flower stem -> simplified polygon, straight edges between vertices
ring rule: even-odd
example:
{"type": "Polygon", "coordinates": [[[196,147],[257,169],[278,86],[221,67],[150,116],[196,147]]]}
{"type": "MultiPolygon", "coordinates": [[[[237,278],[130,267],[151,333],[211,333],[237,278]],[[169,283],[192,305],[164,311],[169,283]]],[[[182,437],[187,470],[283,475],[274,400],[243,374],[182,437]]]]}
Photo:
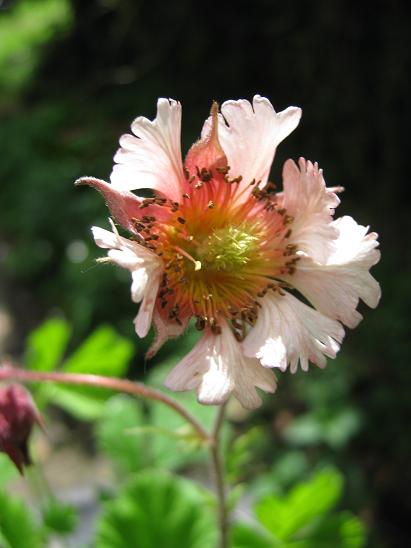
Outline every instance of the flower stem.
{"type": "Polygon", "coordinates": [[[41,372],[18,369],[9,365],[2,365],[0,368],[0,381],[8,381],[12,380],[24,382],[55,382],[63,384],[81,385],[85,385],[108,389],[120,392],[127,393],[131,395],[161,402],[171,408],[186,420],[193,428],[197,433],[200,439],[207,442],[211,441],[210,435],[197,420],[177,401],[158,390],[148,387],[142,383],[131,381],[129,380],[90,374],[85,374],[54,372],[41,372]]]}
{"type": "Polygon", "coordinates": [[[89,374],[54,372],[46,372],[30,371],[14,367],[8,364],[2,364],[0,368],[0,381],[39,382],[52,382],[64,384],[90,386],[112,390],[160,402],[171,408],[187,421],[194,429],[202,441],[207,443],[210,452],[212,467],[214,474],[218,506],[218,517],[220,536],[218,548],[228,548],[228,515],[226,501],[226,491],[224,475],[224,467],[220,447],[220,433],[224,418],[225,404],[220,405],[211,435],[203,427],[179,402],[158,390],[148,387],[142,383],[111,377],[89,374]]]}
{"type": "Polygon", "coordinates": [[[224,418],[226,403],[220,405],[215,422],[212,435],[212,443],[210,446],[210,451],[211,459],[214,475],[218,505],[218,519],[220,534],[218,548],[228,548],[228,514],[226,500],[226,493],[224,467],[223,460],[221,456],[220,443],[220,433],[224,418]]]}

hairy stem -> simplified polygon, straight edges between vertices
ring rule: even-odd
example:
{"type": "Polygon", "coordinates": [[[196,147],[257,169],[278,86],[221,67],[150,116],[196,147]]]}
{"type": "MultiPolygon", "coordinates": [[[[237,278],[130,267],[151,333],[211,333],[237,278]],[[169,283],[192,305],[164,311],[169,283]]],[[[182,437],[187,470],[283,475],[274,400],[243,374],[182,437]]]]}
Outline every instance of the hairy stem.
{"type": "Polygon", "coordinates": [[[19,369],[9,365],[2,365],[0,368],[0,381],[43,382],[55,382],[63,384],[84,385],[92,386],[98,388],[103,388],[125,393],[135,396],[161,402],[171,408],[187,421],[193,428],[201,439],[208,442],[211,441],[210,435],[197,420],[177,401],[158,390],[148,387],[142,383],[132,381],[124,379],[114,378],[90,374],[65,373],[57,372],[44,372],[30,371],[19,369]]]}
{"type": "Polygon", "coordinates": [[[212,442],[210,446],[210,451],[211,459],[214,475],[218,505],[218,519],[220,534],[218,548],[228,548],[228,514],[226,500],[226,493],[224,467],[223,460],[221,456],[220,439],[220,433],[224,418],[226,404],[224,402],[219,408],[212,434],[212,442]]]}

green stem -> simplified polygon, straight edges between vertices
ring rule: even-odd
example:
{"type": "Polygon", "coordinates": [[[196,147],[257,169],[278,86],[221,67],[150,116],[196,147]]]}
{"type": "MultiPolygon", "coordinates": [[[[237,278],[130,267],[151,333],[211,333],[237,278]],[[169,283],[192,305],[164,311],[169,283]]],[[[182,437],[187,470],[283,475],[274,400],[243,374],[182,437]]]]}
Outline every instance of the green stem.
{"type": "Polygon", "coordinates": [[[84,385],[108,389],[129,394],[135,396],[161,402],[171,408],[186,420],[193,428],[201,439],[209,444],[211,439],[209,434],[197,420],[177,401],[158,390],[148,387],[142,383],[131,381],[126,379],[122,379],[89,374],[66,373],[56,372],[41,372],[18,369],[12,366],[6,365],[0,366],[0,381],[42,382],[55,382],[63,384],[84,385]]]}
{"type": "Polygon", "coordinates": [[[218,505],[218,519],[220,534],[218,548],[228,548],[228,515],[226,499],[226,492],[224,468],[223,460],[221,456],[220,443],[220,433],[224,418],[226,403],[223,403],[219,408],[213,430],[212,437],[213,442],[210,446],[210,452],[214,475],[218,505]]]}

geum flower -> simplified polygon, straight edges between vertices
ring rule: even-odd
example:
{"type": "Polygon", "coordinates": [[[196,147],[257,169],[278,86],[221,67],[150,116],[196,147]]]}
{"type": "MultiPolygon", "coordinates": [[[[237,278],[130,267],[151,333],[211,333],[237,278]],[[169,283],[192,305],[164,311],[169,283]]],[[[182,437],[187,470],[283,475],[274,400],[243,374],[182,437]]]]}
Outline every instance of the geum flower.
{"type": "Polygon", "coordinates": [[[93,231],[97,245],[108,250],[108,260],[130,270],[132,278],[131,299],[141,303],[135,322],[137,335],[144,338],[153,322],[157,336],[147,356],[152,356],[167,339],[181,335],[191,317],[204,336],[168,376],[165,386],[176,391],[196,389],[200,403],[221,404],[232,393],[246,408],[256,408],[261,402],[255,387],[273,393],[277,384],[272,368],[297,370],[298,364],[306,371],[310,362],[324,368],[327,357],[335,358],[344,334],[343,324],[354,328],[362,317],[356,310],[360,298],[374,308],[380,299],[379,285],[368,271],[379,259],[377,235],[348,217],[333,220],[334,209],[340,202],[333,189],[327,189],[321,171],[316,164],[300,159],[297,165],[289,159],[283,167],[283,191],[278,193],[268,177],[276,146],[296,128],[301,115],[300,109],[293,106],[277,114],[268,99],[256,96],[251,103],[245,100],[224,102],[219,113],[215,103],[202,131],[201,139],[191,147],[183,164],[180,147],[181,105],[173,100],[159,99],[155,121],[139,116],[131,126],[133,134],[121,136],[110,183],[84,176],[78,183],[90,185],[102,192],[115,220],[132,235],[129,239],[121,237],[112,222],[112,232],[96,227],[93,231]],[[130,191],[143,188],[153,189],[153,198],[141,198],[130,191]],[[298,299],[300,293],[312,306],[298,299]]]}

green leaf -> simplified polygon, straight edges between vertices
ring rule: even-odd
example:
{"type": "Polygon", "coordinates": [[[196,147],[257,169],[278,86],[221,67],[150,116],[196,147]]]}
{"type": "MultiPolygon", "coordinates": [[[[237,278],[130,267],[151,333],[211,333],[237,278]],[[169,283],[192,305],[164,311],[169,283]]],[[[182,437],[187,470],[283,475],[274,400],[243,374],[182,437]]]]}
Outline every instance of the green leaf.
{"type": "Polygon", "coordinates": [[[33,370],[46,372],[55,369],[61,360],[66,349],[71,332],[70,327],[66,321],[60,318],[52,318],[42,324],[29,335],[24,360],[26,367],[33,370]]]}
{"type": "Polygon", "coordinates": [[[312,411],[293,420],[284,433],[284,438],[291,443],[300,446],[307,446],[317,444],[323,442],[333,448],[339,448],[345,445],[359,429],[361,425],[361,417],[359,413],[355,408],[349,407],[345,407],[331,411],[328,409],[312,411]]]}
{"type": "Polygon", "coordinates": [[[77,510],[73,506],[61,503],[55,499],[50,499],[43,511],[43,522],[45,527],[60,535],[65,535],[74,531],[78,518],[77,510]]]}
{"type": "Polygon", "coordinates": [[[294,419],[286,429],[283,435],[286,441],[292,444],[300,446],[304,446],[317,444],[323,441],[323,428],[320,422],[314,414],[315,413],[308,413],[294,419]]]}
{"type": "Polygon", "coordinates": [[[6,73],[9,78],[0,78],[0,88],[4,87],[12,91],[26,83],[32,74],[40,55],[40,46],[48,42],[55,33],[60,33],[68,27],[72,19],[70,4],[67,0],[44,0],[40,2],[25,0],[10,6],[10,10],[2,10],[0,20],[0,31],[2,46],[0,50],[0,73],[6,73]],[[12,65],[14,70],[9,70],[12,65]]]}
{"type": "Polygon", "coordinates": [[[0,492],[0,538],[2,542],[1,546],[5,548],[43,548],[44,544],[38,529],[35,524],[32,516],[29,512],[26,505],[22,501],[13,498],[8,494],[4,492],[0,492]]]}
{"type": "Polygon", "coordinates": [[[86,340],[64,363],[63,368],[64,372],[77,373],[87,373],[101,375],[122,377],[126,372],[129,360],[133,354],[133,344],[129,341],[116,333],[116,331],[109,326],[101,326],[92,333],[86,340]]]}
{"type": "Polygon", "coordinates": [[[291,542],[283,546],[283,548],[328,548],[331,546],[334,548],[361,548],[365,546],[366,540],[366,530],[362,521],[348,512],[342,512],[334,516],[328,517],[321,520],[312,528],[303,535],[306,538],[297,538],[291,542]]]}
{"type": "Polygon", "coordinates": [[[4,486],[8,482],[17,478],[19,474],[16,467],[5,453],[0,453],[0,486],[4,486]]]}
{"type": "Polygon", "coordinates": [[[257,532],[256,527],[243,523],[238,523],[233,526],[231,535],[232,539],[232,548],[272,548],[278,545],[263,532],[257,532]]]}
{"type": "Polygon", "coordinates": [[[206,502],[205,495],[192,483],[162,471],[148,471],[137,475],[117,494],[116,499],[107,503],[97,525],[96,548],[156,548],[163,546],[169,548],[212,548],[216,547],[217,533],[213,514],[206,502]]]}
{"type": "Polygon", "coordinates": [[[343,483],[342,477],[336,470],[328,470],[317,473],[311,481],[299,484],[291,490],[286,497],[269,496],[262,499],[256,506],[256,512],[259,519],[268,530],[272,532],[274,536],[281,540],[289,540],[294,534],[307,525],[315,518],[324,514],[334,506],[341,494],[343,483]]]}
{"type": "Polygon", "coordinates": [[[265,473],[260,473],[253,481],[249,489],[258,499],[264,496],[275,494],[280,494],[284,492],[308,475],[310,467],[306,456],[304,452],[295,450],[287,450],[277,458],[270,471],[265,473]]]}
{"type": "MultiPolygon", "coordinates": [[[[110,326],[101,326],[92,333],[85,341],[63,364],[62,371],[70,373],[87,373],[99,375],[121,377],[126,373],[128,364],[134,350],[131,342],[119,335],[110,326]]],[[[41,383],[36,390],[36,401],[42,408],[48,403],[54,403],[81,420],[94,420],[101,416],[107,398],[114,393],[110,390],[96,387],[52,384],[41,383]]],[[[46,339],[51,337],[50,328],[57,332],[59,328],[62,341],[63,323],[58,326],[49,324],[46,330],[41,331],[41,337],[37,335],[36,341],[41,341],[41,347],[46,347],[46,339]]],[[[70,332],[65,330],[66,338],[70,332]]],[[[51,368],[57,364],[55,360],[51,368]]]]}
{"type": "MultiPolygon", "coordinates": [[[[195,438],[191,436],[187,427],[187,422],[179,415],[161,403],[153,402],[149,406],[149,416],[146,423],[157,429],[157,433],[152,433],[150,437],[150,461],[156,466],[172,469],[177,469],[199,460],[204,459],[207,455],[207,449],[195,443],[195,438]],[[159,435],[160,430],[166,430],[176,435],[173,436],[159,435]]],[[[172,393],[173,397],[197,419],[204,428],[211,430],[218,409],[214,406],[206,406],[198,403],[195,394],[187,392],[185,393],[172,393]]],[[[170,369],[170,362],[155,367],[148,377],[147,384],[165,391],[163,383],[170,369]]],[[[225,432],[229,428],[226,423],[225,432]]]]}
{"type": "Polygon", "coordinates": [[[251,463],[255,457],[258,447],[264,443],[264,429],[260,426],[255,426],[236,438],[233,443],[229,446],[227,453],[226,462],[227,476],[230,483],[234,483],[244,478],[251,463]]]}
{"type": "MultiPolygon", "coordinates": [[[[193,432],[182,417],[168,408],[168,407],[154,401],[150,408],[150,424],[156,428],[165,429],[176,434],[174,437],[156,434],[151,434],[150,443],[151,457],[152,461],[155,465],[169,469],[177,469],[199,460],[205,458],[207,454],[207,449],[195,443],[196,438],[193,436],[193,432]]],[[[184,393],[186,394],[176,394],[176,399],[206,428],[211,428],[216,412],[216,408],[209,406],[201,406],[197,401],[194,394],[184,393]]]]}
{"type": "Polygon", "coordinates": [[[103,412],[96,426],[97,443],[99,448],[105,455],[111,459],[117,472],[123,475],[137,471],[143,468],[147,461],[146,457],[147,453],[147,445],[146,436],[138,434],[129,430],[144,423],[144,419],[141,406],[136,400],[124,395],[115,395],[106,402],[103,412]]]}
{"type": "Polygon", "coordinates": [[[78,419],[84,421],[92,421],[98,419],[103,413],[106,400],[112,393],[112,391],[92,387],[72,386],[66,386],[54,384],[44,384],[39,389],[38,398],[61,407],[66,411],[78,419]]]}

